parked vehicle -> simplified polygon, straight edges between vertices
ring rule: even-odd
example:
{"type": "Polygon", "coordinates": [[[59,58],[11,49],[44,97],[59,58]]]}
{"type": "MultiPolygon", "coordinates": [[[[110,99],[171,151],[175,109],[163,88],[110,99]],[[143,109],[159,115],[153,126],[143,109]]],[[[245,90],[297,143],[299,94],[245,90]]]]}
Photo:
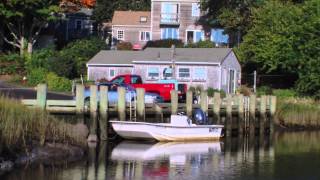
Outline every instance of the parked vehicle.
{"type": "Polygon", "coordinates": [[[159,94],[163,99],[165,101],[170,101],[171,99],[171,93],[170,95],[171,90],[178,90],[178,96],[181,101],[186,98],[185,97],[187,87],[185,84],[177,85],[173,82],[167,83],[144,83],[142,82],[142,78],[138,75],[124,74],[126,75],[121,75],[117,76],[110,81],[110,83],[115,84],[123,84],[130,85],[134,88],[144,88],[146,92],[159,94]]]}
{"type": "MultiPolygon", "coordinates": [[[[117,103],[118,101],[118,94],[117,89],[119,86],[124,87],[126,88],[126,92],[125,96],[126,102],[134,101],[136,98],[136,92],[134,88],[129,85],[123,84],[103,83],[99,83],[98,85],[97,83],[98,89],[97,95],[98,97],[98,102],[100,99],[100,91],[99,91],[101,86],[108,86],[108,102],[111,103],[117,103]]],[[[145,103],[156,103],[163,102],[163,98],[158,94],[154,93],[145,93],[145,103]]],[[[86,108],[88,108],[90,103],[90,97],[91,91],[90,93],[90,88],[85,88],[84,95],[85,100],[85,104],[86,108]]]]}

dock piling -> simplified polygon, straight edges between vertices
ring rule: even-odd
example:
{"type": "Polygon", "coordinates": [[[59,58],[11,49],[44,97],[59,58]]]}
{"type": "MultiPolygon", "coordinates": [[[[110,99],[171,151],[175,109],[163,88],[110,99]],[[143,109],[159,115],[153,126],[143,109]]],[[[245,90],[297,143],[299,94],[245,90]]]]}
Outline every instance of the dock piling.
{"type": "Polygon", "coordinates": [[[249,132],[250,136],[254,136],[255,131],[256,115],[256,95],[250,95],[249,110],[249,132]]]}
{"type": "Polygon", "coordinates": [[[171,97],[171,113],[172,115],[176,115],[178,112],[178,94],[176,90],[172,90],[170,91],[171,97]]]}
{"type": "Polygon", "coordinates": [[[124,87],[118,87],[118,112],[118,116],[120,121],[125,121],[126,117],[126,91],[124,87]]]}
{"type": "Polygon", "coordinates": [[[97,117],[98,119],[97,112],[98,108],[97,97],[97,93],[98,89],[96,85],[90,85],[90,120],[90,124],[88,140],[90,142],[96,142],[98,141],[97,132],[97,117]]]}
{"type": "Polygon", "coordinates": [[[103,140],[107,140],[108,138],[108,87],[106,86],[101,86],[100,89],[100,97],[99,106],[100,104],[99,111],[100,115],[99,119],[100,135],[100,139],[103,140]]]}
{"type": "Polygon", "coordinates": [[[215,92],[214,94],[213,103],[213,118],[215,122],[215,123],[220,124],[221,124],[220,116],[221,100],[220,93],[215,92]]]}
{"type": "Polygon", "coordinates": [[[42,109],[45,110],[46,110],[47,93],[47,85],[45,84],[39,84],[37,87],[37,106],[42,109]]]}
{"type": "Polygon", "coordinates": [[[144,100],[145,94],[145,89],[141,88],[137,88],[136,90],[137,94],[137,108],[136,106],[137,114],[137,120],[140,121],[145,121],[145,98],[144,100]]]}
{"type": "Polygon", "coordinates": [[[186,96],[186,112],[188,117],[192,117],[193,105],[193,92],[189,90],[188,89],[186,96]]]}

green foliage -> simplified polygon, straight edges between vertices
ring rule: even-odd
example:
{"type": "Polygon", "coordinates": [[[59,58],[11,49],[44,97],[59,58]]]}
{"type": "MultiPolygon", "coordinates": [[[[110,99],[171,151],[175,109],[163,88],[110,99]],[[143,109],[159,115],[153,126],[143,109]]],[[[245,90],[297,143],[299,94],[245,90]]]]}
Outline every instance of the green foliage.
{"type": "Polygon", "coordinates": [[[257,94],[258,96],[265,95],[271,95],[273,91],[271,87],[267,86],[261,86],[257,88],[257,94]]]}
{"type": "Polygon", "coordinates": [[[61,59],[61,60],[60,64],[64,62],[66,63],[64,67],[71,66],[69,67],[72,71],[74,70],[75,72],[71,74],[62,74],[58,72],[56,73],[67,78],[72,79],[78,77],[82,74],[86,74],[86,65],[87,61],[95,55],[101,50],[106,49],[106,45],[104,41],[103,41],[97,37],[91,37],[91,38],[79,40],[73,42],[69,44],[63,49],[58,53],[60,54],[56,57],[61,59]]]}
{"type": "Polygon", "coordinates": [[[6,26],[11,33],[4,34],[6,41],[13,46],[19,48],[21,53],[25,50],[25,43],[30,43],[31,46],[37,39],[38,35],[43,27],[45,27],[47,23],[56,19],[58,17],[54,15],[59,12],[59,0],[12,0],[8,1],[0,1],[0,17],[2,21],[6,26]]]}
{"type": "Polygon", "coordinates": [[[148,47],[165,48],[171,48],[172,45],[176,45],[174,46],[178,48],[181,47],[185,46],[184,45],[182,41],[183,40],[171,39],[163,39],[165,40],[160,40],[148,41],[146,45],[145,44],[145,48],[148,47]]]}
{"type": "Polygon", "coordinates": [[[44,83],[46,80],[46,78],[47,70],[43,68],[35,68],[28,72],[27,79],[28,85],[35,86],[40,83],[44,83]]]}
{"type": "Polygon", "coordinates": [[[117,45],[117,50],[132,50],[133,47],[131,43],[129,42],[119,42],[117,45]]]}
{"type": "Polygon", "coordinates": [[[55,73],[51,72],[47,74],[46,78],[47,84],[49,89],[55,91],[62,91],[64,92],[71,91],[71,87],[72,83],[71,80],[67,79],[66,78],[57,76],[55,73]]]}
{"type": "Polygon", "coordinates": [[[27,71],[32,71],[33,69],[40,68],[44,68],[49,70],[50,66],[49,64],[50,58],[51,58],[57,54],[57,53],[54,49],[54,47],[49,47],[51,48],[45,48],[34,51],[34,52],[31,57],[32,58],[27,59],[26,63],[26,67],[27,71]]]}
{"type": "Polygon", "coordinates": [[[209,97],[213,97],[215,95],[213,94],[217,92],[218,94],[219,92],[221,97],[225,97],[226,95],[226,93],[222,90],[214,89],[212,88],[208,88],[207,91],[207,93],[209,97]]]}
{"type": "Polygon", "coordinates": [[[8,75],[22,73],[23,70],[24,58],[20,57],[18,54],[12,53],[11,54],[5,55],[1,55],[0,58],[0,75],[8,75]]]}
{"type": "Polygon", "coordinates": [[[319,14],[320,1],[316,0],[309,0],[299,4],[295,4],[290,2],[268,1],[261,7],[253,9],[253,25],[244,38],[244,40],[237,52],[238,57],[245,63],[256,63],[258,67],[262,67],[262,70],[269,72],[281,71],[283,73],[288,72],[297,74],[299,78],[296,84],[296,89],[300,94],[320,97],[320,71],[318,67],[320,66],[320,50],[319,52],[320,42],[319,30],[320,24],[320,12],[319,14]]]}
{"type": "Polygon", "coordinates": [[[214,43],[209,40],[205,40],[207,41],[200,41],[196,43],[187,44],[185,47],[188,48],[213,48],[215,47],[214,43]]]}
{"type": "Polygon", "coordinates": [[[117,10],[123,10],[142,11],[150,11],[151,4],[151,0],[138,0],[140,1],[134,0],[97,0],[97,2],[93,12],[93,16],[92,17],[96,22],[101,23],[106,21],[110,21],[112,19],[114,11],[117,10]]]}
{"type": "Polygon", "coordinates": [[[278,97],[279,98],[289,98],[296,97],[298,96],[297,92],[292,89],[273,89],[272,94],[278,97]]]}

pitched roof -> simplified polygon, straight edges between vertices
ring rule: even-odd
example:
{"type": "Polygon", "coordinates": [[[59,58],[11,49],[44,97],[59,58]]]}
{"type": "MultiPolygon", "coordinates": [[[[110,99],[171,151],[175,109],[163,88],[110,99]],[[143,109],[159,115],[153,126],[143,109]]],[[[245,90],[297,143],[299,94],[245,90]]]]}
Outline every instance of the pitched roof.
{"type": "Polygon", "coordinates": [[[151,24],[151,12],[149,11],[115,11],[113,17],[112,21],[112,25],[146,25],[150,26],[151,24]],[[145,17],[146,17],[146,21],[141,21],[141,18],[145,17]]]}
{"type": "MultiPolygon", "coordinates": [[[[171,48],[148,48],[143,51],[123,51],[105,50],[101,51],[90,60],[87,64],[88,65],[126,65],[144,63],[154,63],[167,64],[171,63],[171,48]]],[[[186,64],[220,64],[233,49],[227,48],[176,48],[175,59],[175,63],[186,64]]]]}

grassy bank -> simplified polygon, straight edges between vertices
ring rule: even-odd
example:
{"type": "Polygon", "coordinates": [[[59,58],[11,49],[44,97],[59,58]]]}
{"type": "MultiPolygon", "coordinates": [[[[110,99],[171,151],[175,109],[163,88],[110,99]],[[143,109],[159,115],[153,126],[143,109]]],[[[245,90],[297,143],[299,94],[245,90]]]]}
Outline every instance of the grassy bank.
{"type": "Polygon", "coordinates": [[[16,100],[10,99],[4,96],[0,96],[0,145],[3,148],[23,150],[27,151],[34,142],[36,142],[42,146],[45,142],[58,142],[75,144],[79,145],[85,142],[84,136],[77,132],[77,130],[74,126],[58,120],[48,114],[44,111],[37,109],[31,109],[26,107],[16,100]]]}
{"type": "Polygon", "coordinates": [[[276,124],[277,124],[283,127],[292,128],[301,128],[305,129],[320,128],[320,103],[310,98],[301,98],[295,97],[283,98],[279,97],[278,99],[278,103],[276,115],[276,124]]]}

